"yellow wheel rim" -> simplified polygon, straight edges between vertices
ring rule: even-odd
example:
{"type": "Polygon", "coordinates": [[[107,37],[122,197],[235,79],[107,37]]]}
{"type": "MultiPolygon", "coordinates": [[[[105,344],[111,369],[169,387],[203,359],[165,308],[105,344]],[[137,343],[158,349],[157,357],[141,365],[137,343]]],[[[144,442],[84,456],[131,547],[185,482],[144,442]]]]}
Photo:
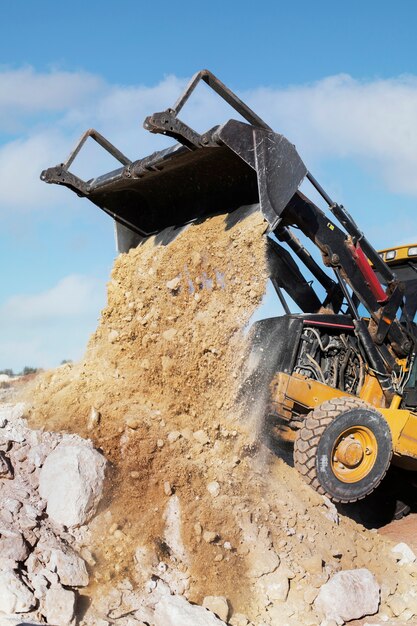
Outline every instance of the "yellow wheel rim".
{"type": "Polygon", "coordinates": [[[352,426],[341,433],[335,443],[332,453],[331,467],[334,474],[339,480],[345,483],[354,483],[358,482],[368,475],[375,463],[377,457],[378,449],[377,441],[375,436],[370,429],[364,426],[352,426]]]}

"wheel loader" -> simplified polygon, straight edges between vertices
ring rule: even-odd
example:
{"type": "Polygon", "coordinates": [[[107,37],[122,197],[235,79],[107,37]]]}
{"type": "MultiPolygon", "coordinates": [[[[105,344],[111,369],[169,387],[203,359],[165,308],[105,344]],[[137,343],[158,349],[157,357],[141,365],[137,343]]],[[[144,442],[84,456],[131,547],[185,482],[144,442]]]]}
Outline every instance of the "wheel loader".
{"type": "Polygon", "coordinates": [[[143,123],[146,130],[173,138],[176,144],[133,162],[96,131],[88,129],[65,162],[41,172],[42,181],[66,186],[110,215],[115,221],[118,250],[123,253],[152,236],[157,244],[166,245],[190,223],[223,213],[232,221],[256,209],[265,218],[271,281],[280,302],[278,316],[255,323],[253,327],[248,385],[254,398],[268,394],[268,414],[278,435],[294,443],[294,465],[310,486],[335,501],[349,504],[367,496],[380,484],[391,462],[408,469],[417,469],[417,362],[416,357],[417,265],[417,244],[404,245],[377,252],[343,206],[333,201],[307,168],[295,148],[284,136],[273,131],[264,121],[207,69],[197,73],[172,108],[148,116],[143,123]],[[179,119],[179,113],[202,80],[233,108],[239,119],[231,119],[200,134],[179,119]],[[121,163],[118,169],[86,181],[70,172],[70,167],[89,137],[121,163]]]}

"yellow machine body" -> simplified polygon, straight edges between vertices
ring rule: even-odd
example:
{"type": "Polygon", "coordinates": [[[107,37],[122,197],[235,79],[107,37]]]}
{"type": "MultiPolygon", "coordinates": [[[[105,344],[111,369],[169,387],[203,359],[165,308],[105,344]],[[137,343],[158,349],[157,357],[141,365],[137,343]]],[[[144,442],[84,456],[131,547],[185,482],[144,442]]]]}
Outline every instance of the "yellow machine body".
{"type": "MultiPolygon", "coordinates": [[[[417,470],[417,413],[404,409],[398,409],[399,396],[395,396],[390,406],[385,406],[384,395],[377,379],[371,374],[367,374],[364,384],[358,397],[378,410],[384,417],[390,428],[392,436],[394,457],[392,462],[407,469],[417,470]]],[[[305,414],[329,400],[344,397],[356,397],[299,374],[289,375],[281,372],[275,376],[271,386],[271,399],[273,411],[283,417],[290,419],[294,412],[305,414]]],[[[278,427],[278,435],[287,440],[294,440],[295,432],[288,428],[284,423],[278,427]]]]}
{"type": "MultiPolygon", "coordinates": [[[[297,373],[291,375],[280,371],[273,379],[270,390],[271,411],[282,418],[282,423],[275,428],[275,432],[284,441],[295,441],[296,432],[286,424],[296,415],[304,415],[328,401],[332,399],[345,397],[350,398],[356,397],[375,408],[382,414],[389,426],[392,435],[393,453],[393,463],[406,469],[417,471],[417,412],[400,408],[401,396],[395,396],[388,407],[382,388],[377,377],[370,372],[366,374],[363,385],[357,397],[297,373]]],[[[417,257],[417,244],[409,244],[382,250],[379,253],[386,263],[392,266],[413,260],[417,257]]],[[[367,439],[365,432],[362,440],[365,447],[367,439]]],[[[405,363],[401,366],[407,367],[405,363]]]]}

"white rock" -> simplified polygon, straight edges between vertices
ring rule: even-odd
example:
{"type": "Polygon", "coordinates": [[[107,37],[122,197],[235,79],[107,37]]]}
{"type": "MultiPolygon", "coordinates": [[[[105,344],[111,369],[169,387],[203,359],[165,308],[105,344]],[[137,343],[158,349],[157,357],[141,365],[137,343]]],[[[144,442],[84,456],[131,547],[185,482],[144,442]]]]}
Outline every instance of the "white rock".
{"type": "Polygon", "coordinates": [[[154,618],[154,626],[220,626],[225,625],[225,622],[219,619],[212,613],[203,607],[196,605],[191,605],[183,596],[163,596],[155,606],[154,618]]]}
{"type": "Polygon", "coordinates": [[[59,579],[58,575],[54,572],[52,572],[45,567],[40,570],[39,573],[45,577],[52,586],[59,586],[59,579]]]}
{"type": "Polygon", "coordinates": [[[0,435],[0,442],[10,441],[17,443],[22,443],[26,439],[27,429],[24,420],[22,419],[25,413],[26,405],[23,403],[11,404],[9,403],[0,405],[0,421],[3,425],[0,435]]]}
{"type": "Polygon", "coordinates": [[[12,479],[14,474],[12,466],[10,460],[5,454],[4,452],[0,451],[0,478],[12,479]]]}
{"type": "Polygon", "coordinates": [[[5,403],[0,406],[0,420],[4,419],[8,422],[13,422],[19,420],[23,417],[25,413],[26,407],[25,403],[18,403],[14,404],[10,403],[5,403]]]}
{"type": "Polygon", "coordinates": [[[167,506],[164,513],[165,526],[164,533],[164,538],[166,543],[170,548],[176,558],[185,563],[188,563],[188,556],[183,542],[182,535],[181,507],[178,496],[174,495],[169,498],[167,506]]]}
{"type": "Polygon", "coordinates": [[[17,531],[5,534],[0,537],[0,559],[10,559],[16,562],[24,562],[29,555],[29,548],[21,533],[17,531]]]}
{"type": "Polygon", "coordinates": [[[207,484],[207,489],[210,494],[214,497],[217,497],[220,493],[220,486],[218,482],[217,481],[213,481],[207,484]]]}
{"type": "Polygon", "coordinates": [[[169,443],[173,443],[179,439],[182,435],[181,436],[181,432],[177,431],[172,431],[168,433],[167,439],[169,443]]]}
{"type": "Polygon", "coordinates": [[[190,575],[188,572],[188,570],[182,571],[173,565],[170,564],[165,571],[158,571],[158,574],[162,580],[162,581],[166,583],[173,594],[180,595],[185,595],[189,588],[190,584],[190,575]]]}
{"type": "Polygon", "coordinates": [[[355,570],[347,570],[336,573],[330,580],[321,587],[318,595],[314,603],[316,609],[324,618],[329,620],[334,619],[338,624],[355,619],[359,619],[365,616],[375,614],[378,610],[380,599],[380,588],[376,580],[370,571],[366,569],[359,569],[355,570]]]}
{"type": "Polygon", "coordinates": [[[13,498],[7,497],[2,502],[2,506],[3,506],[5,510],[9,511],[12,515],[16,515],[22,507],[22,503],[19,501],[13,498]]]}
{"type": "Polygon", "coordinates": [[[94,430],[99,424],[101,419],[101,413],[94,407],[92,407],[89,416],[87,423],[87,429],[90,431],[94,430]]]}
{"type": "Polygon", "coordinates": [[[102,495],[106,462],[103,456],[91,447],[80,444],[67,445],[61,442],[47,457],[40,472],[39,483],[40,496],[47,501],[47,513],[52,520],[58,524],[69,527],[78,526],[86,522],[93,516],[102,495]]]}
{"type": "Polygon", "coordinates": [[[324,512],[324,516],[338,526],[339,522],[339,517],[338,512],[335,505],[334,504],[330,499],[323,495],[322,498],[325,505],[326,509],[324,512]]]}
{"type": "Polygon", "coordinates": [[[66,586],[81,587],[88,586],[89,578],[84,560],[74,552],[64,552],[58,549],[52,550],[48,566],[51,570],[57,573],[61,584],[66,586]]]}
{"type": "Polygon", "coordinates": [[[280,559],[272,547],[260,540],[259,542],[251,551],[248,556],[249,562],[249,573],[251,577],[256,578],[275,571],[280,563],[280,559]]]}
{"type": "Polygon", "coordinates": [[[157,559],[155,552],[148,546],[139,545],[136,549],[134,554],[134,558],[135,568],[137,573],[144,578],[150,578],[152,574],[153,568],[155,566],[157,559]]]}
{"type": "Polygon", "coordinates": [[[207,543],[212,543],[218,539],[220,537],[219,536],[216,532],[207,530],[206,530],[202,532],[203,540],[207,543]]]}
{"type": "Polygon", "coordinates": [[[193,434],[194,439],[199,442],[202,446],[210,442],[210,439],[205,431],[201,429],[202,430],[195,431],[193,434]]]}
{"type": "Polygon", "coordinates": [[[174,328],[169,328],[162,333],[162,337],[166,340],[169,341],[173,340],[177,333],[177,330],[174,328]]]}
{"type": "Polygon", "coordinates": [[[164,481],[163,487],[165,495],[169,496],[173,494],[173,489],[169,481],[164,481]]]}
{"type": "Polygon", "coordinates": [[[7,426],[3,428],[0,437],[0,442],[6,442],[21,443],[25,441],[26,437],[24,430],[20,427],[10,427],[10,429],[8,424],[7,426]]]}
{"type": "Polygon", "coordinates": [[[38,573],[30,576],[30,583],[34,591],[35,597],[39,599],[43,598],[46,594],[47,590],[49,586],[48,580],[42,574],[38,573]]]}
{"type": "Polygon", "coordinates": [[[410,547],[404,542],[400,542],[391,550],[393,554],[399,563],[399,565],[403,565],[412,563],[416,561],[416,556],[410,547]]]}
{"type": "Polygon", "coordinates": [[[110,343],[114,343],[118,338],[119,336],[119,332],[115,330],[111,330],[108,335],[108,340],[110,343]]]}
{"type": "Polygon", "coordinates": [[[46,618],[50,624],[56,624],[60,626],[70,626],[74,616],[75,604],[75,595],[73,591],[67,590],[60,587],[51,587],[46,594],[45,606],[46,618]]]}
{"type": "Polygon", "coordinates": [[[42,443],[35,445],[31,446],[28,455],[28,461],[33,464],[36,468],[40,468],[43,464],[45,460],[48,455],[52,450],[54,446],[46,443],[42,443]]]}
{"type": "Polygon", "coordinates": [[[227,622],[230,610],[228,602],[225,596],[206,596],[203,600],[203,607],[208,609],[218,617],[225,622],[227,622]]]}
{"type": "Polygon", "coordinates": [[[36,602],[33,594],[25,584],[21,580],[16,572],[11,570],[0,572],[0,612],[9,613],[22,613],[30,610],[36,602]]]}
{"type": "Polygon", "coordinates": [[[179,288],[181,284],[181,280],[180,277],[176,277],[166,282],[166,286],[169,290],[173,291],[177,291],[179,288]]]}
{"type": "Polygon", "coordinates": [[[271,602],[285,602],[288,596],[290,585],[289,579],[287,573],[279,568],[274,572],[270,573],[263,576],[258,580],[258,584],[271,602]]]}

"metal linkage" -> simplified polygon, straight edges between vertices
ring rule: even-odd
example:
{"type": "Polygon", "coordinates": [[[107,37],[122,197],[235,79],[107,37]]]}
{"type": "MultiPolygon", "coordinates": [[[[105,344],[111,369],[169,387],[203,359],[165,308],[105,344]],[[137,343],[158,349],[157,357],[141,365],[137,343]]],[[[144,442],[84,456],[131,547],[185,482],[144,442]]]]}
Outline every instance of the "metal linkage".
{"type": "Polygon", "coordinates": [[[62,168],[67,171],[73,162],[88,138],[90,137],[95,141],[117,160],[124,165],[131,165],[131,160],[129,159],[109,141],[95,129],[88,129],[81,137],[67,159],[62,165],[62,168]]]}
{"type": "Polygon", "coordinates": [[[368,258],[384,279],[389,283],[395,280],[395,276],[387,264],[381,258],[377,252],[366,238],[363,233],[356,224],[353,218],[344,207],[334,202],[310,172],[308,172],[306,177],[328,205],[331,211],[346,230],[355,240],[355,242],[360,242],[362,248],[368,258]]]}
{"type": "Polygon", "coordinates": [[[212,73],[208,69],[203,69],[194,75],[184,91],[178,99],[174,106],[168,109],[169,112],[177,116],[201,80],[207,84],[212,89],[222,98],[247,121],[253,125],[270,131],[273,129],[269,126],[233,92],[212,73]]]}
{"type": "Polygon", "coordinates": [[[128,158],[109,141],[95,129],[87,129],[83,134],[66,160],[62,163],[52,168],[42,171],[40,178],[44,181],[50,183],[63,184],[74,190],[76,193],[86,195],[89,191],[89,185],[84,181],[70,172],[69,169],[89,137],[95,141],[124,166],[130,166],[133,162],[128,158]]]}

